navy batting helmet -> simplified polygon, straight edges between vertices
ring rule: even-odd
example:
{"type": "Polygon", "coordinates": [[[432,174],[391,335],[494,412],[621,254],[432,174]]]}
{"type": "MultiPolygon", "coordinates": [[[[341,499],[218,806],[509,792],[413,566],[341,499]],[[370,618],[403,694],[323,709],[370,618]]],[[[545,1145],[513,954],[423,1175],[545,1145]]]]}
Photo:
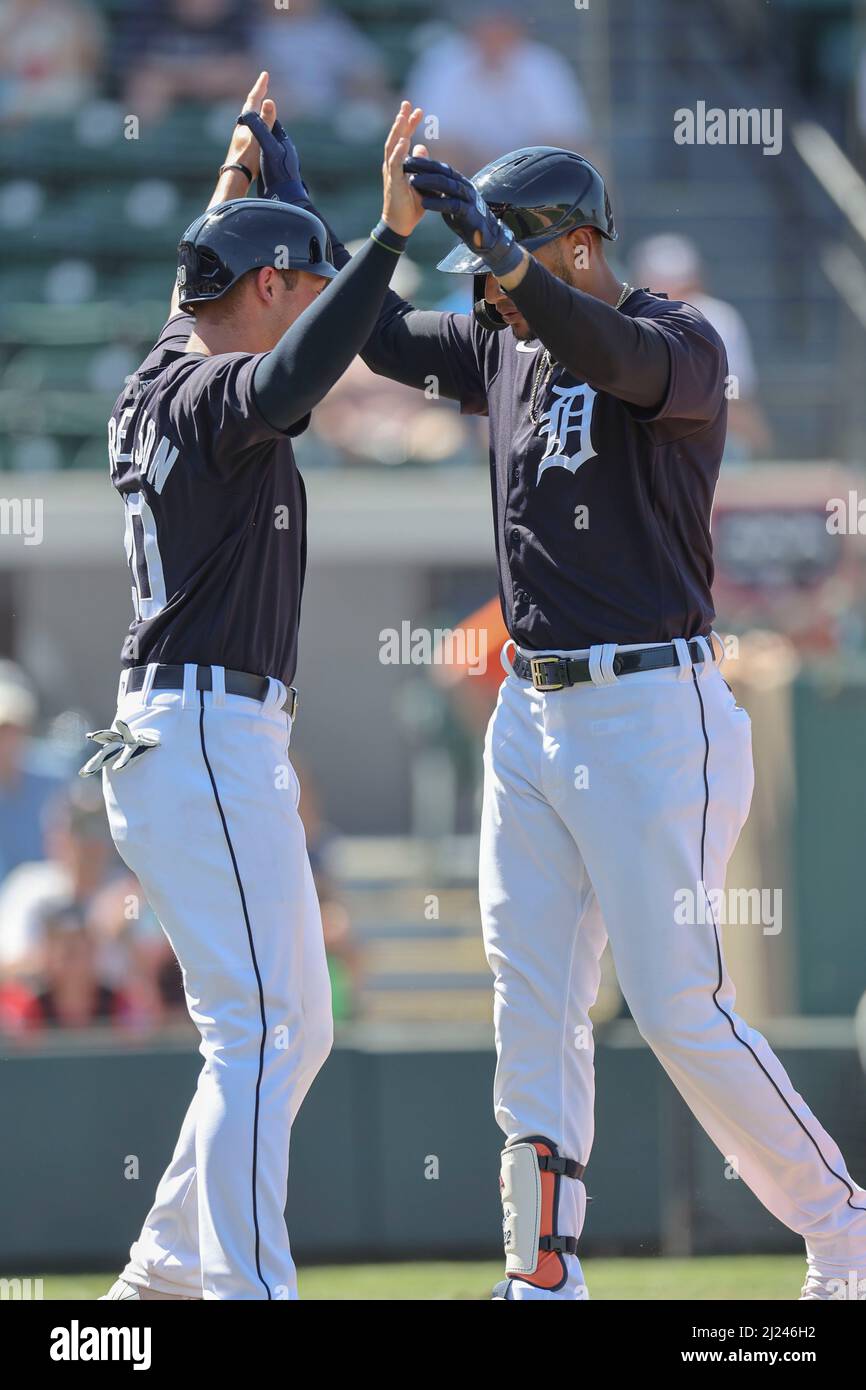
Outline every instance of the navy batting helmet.
{"type": "MultiPolygon", "coordinates": [[[[537,146],[518,149],[487,164],[470,181],[497,217],[512,230],[517,241],[530,251],[578,227],[592,226],[610,241],[618,239],[605,182],[600,173],[590,162],[574,152],[554,147],[537,146]]],[[[483,299],[483,281],[487,273],[485,263],[461,242],[438,265],[437,269],[451,273],[472,273],[475,279],[476,316],[485,328],[504,328],[504,321],[483,299]]]]}
{"type": "Polygon", "coordinates": [[[219,299],[248,271],[266,266],[304,270],[331,279],[339,273],[331,261],[331,248],[324,224],[311,211],[274,200],[247,197],[228,201],[206,211],[189,226],[179,244],[177,276],[180,308],[189,311],[193,304],[219,299]]]}

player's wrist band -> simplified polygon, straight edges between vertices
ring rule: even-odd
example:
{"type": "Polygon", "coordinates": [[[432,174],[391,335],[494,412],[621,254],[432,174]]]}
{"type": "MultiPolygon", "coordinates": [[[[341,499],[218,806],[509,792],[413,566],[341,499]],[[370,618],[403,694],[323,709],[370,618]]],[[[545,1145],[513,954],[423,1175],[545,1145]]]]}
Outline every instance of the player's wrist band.
{"type": "Polygon", "coordinates": [[[401,235],[394,230],[381,218],[370,233],[371,239],[398,255],[404,251],[408,243],[408,237],[401,235]]]}
{"type": "Polygon", "coordinates": [[[241,163],[231,163],[221,166],[219,173],[221,175],[227,172],[238,172],[245,175],[250,184],[253,179],[253,172],[241,163]]]}

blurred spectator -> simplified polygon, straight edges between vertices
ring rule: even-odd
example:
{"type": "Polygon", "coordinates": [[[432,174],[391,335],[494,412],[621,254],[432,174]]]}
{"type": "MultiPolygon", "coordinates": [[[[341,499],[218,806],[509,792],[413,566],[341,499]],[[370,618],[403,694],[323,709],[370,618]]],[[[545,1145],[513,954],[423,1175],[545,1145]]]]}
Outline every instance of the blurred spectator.
{"type": "Polygon", "coordinates": [[[300,117],[321,118],[337,123],[344,134],[369,135],[371,126],[377,132],[383,119],[386,90],[384,67],[377,47],[344,13],[317,0],[292,0],[288,8],[275,8],[274,0],[259,0],[259,13],[254,26],[254,51],[270,74],[269,89],[283,121],[300,117]]]}
{"type": "Polygon", "coordinates": [[[22,671],[10,661],[0,661],[0,883],[19,864],[42,857],[42,814],[47,802],[60,786],[60,779],[31,766],[29,737],[36,718],[37,708],[35,696],[22,671]]]}
{"type": "MultiPolygon", "coordinates": [[[[147,1024],[160,1021],[171,1006],[182,1004],[178,971],[164,993],[164,969],[171,957],[170,948],[146,908],[137,882],[121,863],[111,843],[99,783],[77,781],[49,805],[46,820],[46,860],[19,864],[0,889],[0,969],[5,980],[4,999],[14,1015],[17,1001],[38,998],[54,989],[57,963],[68,956],[82,1000],[89,996],[94,1009],[98,1003],[96,993],[83,990],[92,957],[92,971],[100,988],[108,992],[101,999],[123,995],[125,1021],[147,1024]],[[57,937],[74,930],[87,936],[87,945],[76,936],[57,937]]],[[[28,1026],[42,1013],[27,1011],[28,1026]]]]}
{"type": "Polygon", "coordinates": [[[633,283],[656,292],[664,292],[671,298],[688,302],[698,309],[719,333],[727,352],[729,377],[736,382],[737,396],[729,399],[727,459],[767,455],[772,449],[772,439],[768,423],[756,398],[756,371],[750,335],[743,317],[733,305],[709,295],[703,286],[703,269],[698,251],[690,240],[677,234],[665,234],[652,237],[637,246],[633,254],[633,283]]]}
{"type": "Polygon", "coordinates": [[[41,852],[30,862],[21,864],[7,879],[0,894],[0,966],[9,974],[25,975],[40,969],[44,930],[48,920],[65,913],[85,919],[90,904],[103,888],[112,872],[116,878],[122,868],[111,843],[104,808],[97,783],[81,782],[62,792],[49,804],[45,819],[45,859],[41,852]]]}
{"type": "Polygon", "coordinates": [[[103,50],[103,30],[97,14],[84,0],[66,0],[61,6],[54,0],[0,0],[0,122],[71,115],[94,96],[103,50]]]}
{"type": "Polygon", "coordinates": [[[323,820],[317,789],[309,773],[298,768],[297,760],[293,759],[301,787],[299,812],[305,831],[309,857],[322,918],[324,941],[331,987],[333,1016],[338,1023],[356,1015],[361,984],[361,962],[354,940],[348,911],[328,868],[329,843],[333,833],[323,820]]]}
{"type": "Polygon", "coordinates": [[[486,4],[469,20],[465,29],[435,40],[421,57],[405,82],[406,96],[439,123],[438,139],[428,138],[429,127],[423,122],[418,138],[428,144],[431,156],[451,163],[469,176],[496,156],[530,144],[547,144],[585,151],[591,124],[583,92],[568,62],[555,50],[528,38],[519,11],[503,1],[497,6],[486,4]]]}
{"type": "Polygon", "coordinates": [[[97,949],[93,935],[74,911],[68,910],[46,918],[44,925],[40,983],[37,988],[13,979],[0,987],[0,1029],[7,1032],[31,1031],[45,1027],[84,1028],[100,1023],[122,1024],[129,1019],[130,1004],[123,992],[100,981],[97,969],[97,949]]]}
{"type": "Polygon", "coordinates": [[[143,119],[157,120],[182,101],[204,102],[223,101],[237,103],[237,94],[249,87],[252,60],[249,47],[247,7],[234,0],[146,0],[128,18],[120,36],[120,62],[126,74],[125,100],[131,112],[143,119]]]}
{"type": "Polygon", "coordinates": [[[426,399],[423,393],[373,373],[359,357],[355,359],[316,411],[314,426],[306,443],[298,453],[307,466],[322,462],[321,442],[328,446],[333,457],[324,460],[334,466],[362,466],[466,463],[474,452],[481,461],[483,447],[476,421],[460,415],[458,409],[448,401],[426,399]]]}

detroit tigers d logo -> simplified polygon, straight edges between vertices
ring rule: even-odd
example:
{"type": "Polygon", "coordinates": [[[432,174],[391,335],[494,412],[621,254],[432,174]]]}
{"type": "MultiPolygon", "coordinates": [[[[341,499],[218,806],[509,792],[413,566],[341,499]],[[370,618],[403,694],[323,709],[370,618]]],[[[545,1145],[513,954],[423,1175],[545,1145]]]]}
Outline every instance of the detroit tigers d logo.
{"type": "Polygon", "coordinates": [[[547,447],[538,467],[537,482],[548,468],[561,465],[574,475],[583,462],[596,455],[591,439],[592,417],[596,393],[587,383],[567,387],[552,386],[550,408],[541,415],[539,428],[547,437],[547,447]],[[576,451],[569,454],[569,448],[576,445],[576,451]]]}

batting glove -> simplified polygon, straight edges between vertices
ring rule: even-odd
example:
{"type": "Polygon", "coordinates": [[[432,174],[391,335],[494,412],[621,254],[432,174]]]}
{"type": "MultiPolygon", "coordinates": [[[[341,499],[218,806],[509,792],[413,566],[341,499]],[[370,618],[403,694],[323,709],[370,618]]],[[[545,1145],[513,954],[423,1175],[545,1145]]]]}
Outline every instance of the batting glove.
{"type": "Polygon", "coordinates": [[[251,111],[242,114],[236,123],[245,125],[252,131],[261,148],[260,183],[262,196],[268,199],[303,205],[309,202],[308,190],[301,177],[299,156],[296,146],[279,121],[275,120],[272,131],[257,112],[251,111]]]}
{"type": "Polygon", "coordinates": [[[522,258],[522,252],[511,231],[494,215],[470,180],[447,164],[413,155],[404,161],[403,168],[426,209],[440,213],[444,221],[485,264],[492,274],[500,278],[518,267],[522,258]]]}

